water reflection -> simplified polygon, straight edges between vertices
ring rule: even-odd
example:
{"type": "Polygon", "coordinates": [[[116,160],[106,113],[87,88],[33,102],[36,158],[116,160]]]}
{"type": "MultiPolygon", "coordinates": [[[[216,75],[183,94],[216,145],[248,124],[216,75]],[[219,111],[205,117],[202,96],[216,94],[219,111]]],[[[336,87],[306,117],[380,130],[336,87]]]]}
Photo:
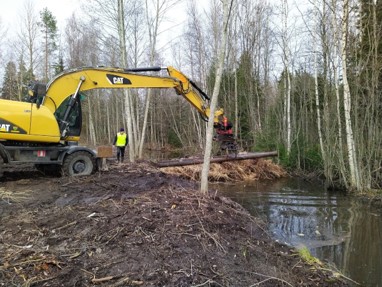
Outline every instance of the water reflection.
{"type": "Polygon", "coordinates": [[[382,286],[382,245],[381,241],[382,223],[381,213],[362,203],[341,194],[327,192],[320,183],[311,183],[296,179],[283,179],[270,182],[257,182],[233,185],[216,185],[215,187],[225,195],[240,203],[254,215],[262,218],[269,223],[269,228],[274,238],[287,244],[295,246],[303,245],[309,248],[312,254],[324,261],[333,264],[344,274],[365,286],[382,286]]]}

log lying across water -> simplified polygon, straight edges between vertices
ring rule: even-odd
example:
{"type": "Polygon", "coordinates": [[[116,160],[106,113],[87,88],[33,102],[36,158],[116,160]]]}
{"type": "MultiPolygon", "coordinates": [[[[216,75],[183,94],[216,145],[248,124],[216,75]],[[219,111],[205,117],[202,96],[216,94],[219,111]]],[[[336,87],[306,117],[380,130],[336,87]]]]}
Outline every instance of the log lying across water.
{"type": "MultiPolygon", "coordinates": [[[[249,153],[245,153],[234,155],[221,156],[217,157],[212,157],[210,161],[212,163],[219,163],[229,161],[236,161],[243,160],[260,158],[269,157],[274,157],[278,155],[277,151],[271,151],[269,152],[261,152],[249,153]]],[[[203,163],[203,158],[182,158],[180,159],[167,160],[163,161],[157,162],[154,164],[159,167],[168,167],[181,166],[201,164],[203,163]]]]}

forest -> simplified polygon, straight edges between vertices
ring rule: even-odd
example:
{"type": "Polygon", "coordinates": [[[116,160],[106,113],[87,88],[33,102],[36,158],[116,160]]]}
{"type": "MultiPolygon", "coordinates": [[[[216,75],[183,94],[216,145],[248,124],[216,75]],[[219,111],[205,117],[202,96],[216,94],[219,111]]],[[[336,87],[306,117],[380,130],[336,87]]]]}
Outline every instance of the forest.
{"type": "MultiPolygon", "coordinates": [[[[235,134],[243,151],[278,151],[280,164],[291,170],[314,174],[325,178],[328,187],[339,187],[359,193],[369,190],[382,190],[382,0],[311,0],[307,1],[213,0],[202,6],[195,0],[127,0],[111,1],[91,0],[82,2],[80,11],[73,13],[63,26],[59,26],[55,15],[46,8],[38,12],[32,1],[25,1],[20,19],[16,19],[12,26],[16,30],[12,34],[0,18],[0,99],[23,100],[31,81],[48,82],[64,70],[87,66],[129,67],[174,66],[195,82],[209,95],[213,93],[223,29],[225,24],[228,32],[218,102],[234,125],[235,134]],[[229,3],[229,22],[223,21],[223,2],[229,3]],[[172,27],[171,17],[175,14],[183,18],[182,23],[172,27]]],[[[121,126],[129,129],[130,160],[144,158],[146,149],[161,150],[181,149],[193,155],[204,150],[207,124],[190,105],[172,90],[162,89],[133,89],[128,91],[116,90],[97,90],[86,93],[82,143],[91,146],[111,144],[115,133],[121,126]]]]}

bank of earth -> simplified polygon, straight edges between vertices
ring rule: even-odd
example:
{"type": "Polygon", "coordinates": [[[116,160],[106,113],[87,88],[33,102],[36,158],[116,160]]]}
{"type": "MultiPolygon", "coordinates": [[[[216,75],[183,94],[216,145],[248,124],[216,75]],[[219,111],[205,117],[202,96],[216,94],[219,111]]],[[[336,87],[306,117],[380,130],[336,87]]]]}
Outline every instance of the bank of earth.
{"type": "MultiPolygon", "coordinates": [[[[351,286],[343,278],[319,265],[312,266],[299,257],[294,249],[273,241],[266,230],[264,222],[252,216],[238,204],[213,192],[205,196],[198,192],[198,183],[173,173],[159,169],[146,161],[134,164],[110,165],[108,171],[98,172],[91,176],[77,178],[46,176],[33,169],[7,170],[0,182],[0,255],[0,286],[205,286],[351,286]]],[[[259,166],[259,162],[250,162],[247,166],[259,166]]],[[[263,177],[269,175],[263,169],[263,177]]]]}

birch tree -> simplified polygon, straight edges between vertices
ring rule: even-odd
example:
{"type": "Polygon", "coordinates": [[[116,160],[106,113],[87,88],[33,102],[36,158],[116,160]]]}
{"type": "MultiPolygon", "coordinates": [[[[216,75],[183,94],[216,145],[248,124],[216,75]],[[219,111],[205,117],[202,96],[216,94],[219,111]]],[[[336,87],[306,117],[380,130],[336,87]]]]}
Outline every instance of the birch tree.
{"type": "MultiPolygon", "coordinates": [[[[336,109],[337,129],[338,147],[339,145],[338,152],[339,156],[338,157],[339,162],[338,167],[341,173],[342,179],[347,187],[346,167],[344,162],[343,141],[342,130],[343,132],[343,125],[341,117],[341,110],[342,106],[340,92],[340,86],[338,72],[340,65],[339,56],[339,52],[340,42],[339,40],[341,35],[339,26],[337,24],[337,17],[336,12],[337,0],[332,0],[331,7],[332,14],[330,18],[330,22],[329,25],[332,31],[331,36],[331,41],[328,40],[327,46],[328,45],[331,46],[331,50],[329,54],[329,67],[332,72],[334,85],[336,104],[336,109]],[[330,45],[329,42],[333,43],[330,45]]],[[[325,157],[324,160],[327,167],[332,165],[330,157],[325,157]]],[[[331,171],[327,170],[325,174],[328,177],[332,177],[331,171]]],[[[326,149],[330,151],[332,146],[329,142],[330,138],[326,143],[330,145],[326,149]]],[[[329,131],[328,122],[327,124],[327,128],[329,131]]]]}
{"type": "Polygon", "coordinates": [[[214,116],[217,104],[221,81],[223,72],[227,41],[228,33],[228,28],[230,16],[230,12],[234,1],[232,0],[222,0],[223,10],[223,18],[221,38],[220,45],[217,56],[218,56],[217,63],[215,83],[210,105],[210,114],[207,127],[206,136],[206,145],[204,155],[204,160],[201,173],[201,184],[200,191],[205,194],[209,193],[208,192],[208,178],[210,166],[210,162],[212,147],[213,130],[214,120],[214,116]]]}
{"type": "MultiPolygon", "coordinates": [[[[203,15],[198,10],[198,6],[195,0],[188,2],[187,11],[187,21],[184,36],[185,41],[181,40],[177,46],[181,48],[177,50],[178,64],[180,68],[187,65],[187,67],[190,71],[190,76],[194,81],[198,82],[201,88],[206,91],[205,81],[207,77],[208,65],[206,65],[207,57],[207,50],[206,43],[209,39],[206,39],[206,34],[203,15]]],[[[204,145],[204,135],[205,131],[204,126],[204,121],[201,120],[196,110],[192,109],[187,111],[189,126],[194,126],[196,130],[196,135],[193,136],[197,139],[198,146],[202,149],[204,145]]]]}
{"type": "Polygon", "coordinates": [[[285,75],[284,80],[284,121],[286,132],[286,146],[287,154],[289,157],[291,150],[291,79],[289,71],[290,65],[290,51],[288,35],[288,0],[283,0],[282,4],[283,22],[282,42],[283,52],[283,59],[285,75]]]}
{"type": "MultiPolygon", "coordinates": [[[[317,122],[317,132],[320,146],[321,156],[324,166],[328,165],[328,160],[326,154],[326,149],[324,141],[324,136],[323,129],[322,118],[327,115],[327,112],[323,115],[321,107],[327,104],[321,102],[319,87],[319,70],[321,55],[324,54],[323,56],[324,58],[326,53],[322,53],[321,48],[324,50],[328,49],[329,44],[326,37],[328,31],[323,31],[325,26],[326,16],[326,3],[319,0],[313,1],[314,9],[314,28],[312,32],[313,45],[314,63],[314,75],[315,87],[314,91],[315,95],[315,107],[317,122]],[[320,1],[323,4],[320,7],[320,1]]],[[[324,71],[324,79],[326,79],[326,74],[324,71]]],[[[324,98],[322,101],[326,101],[326,95],[324,98]]],[[[324,94],[328,93],[324,89],[324,94]]],[[[328,68],[324,68],[325,72],[328,68]]],[[[327,126],[325,130],[328,130],[327,126]]],[[[327,171],[325,173],[327,176],[327,171]]]]}
{"type": "MultiPolygon", "coordinates": [[[[129,156],[130,162],[135,162],[135,143],[133,137],[132,111],[132,104],[129,90],[125,88],[124,92],[125,98],[125,108],[127,127],[129,143],[129,156]]],[[[120,44],[120,48],[122,55],[122,63],[124,67],[128,67],[126,48],[125,26],[124,19],[124,9],[123,0],[118,0],[118,29],[120,44]]]]}
{"type": "Polygon", "coordinates": [[[347,69],[347,59],[348,37],[349,15],[349,0],[343,0],[342,26],[341,49],[342,68],[343,88],[344,115],[345,117],[345,125],[347,144],[347,148],[349,164],[350,174],[350,187],[355,188],[358,190],[360,189],[359,173],[358,168],[356,153],[355,144],[353,136],[353,131],[351,115],[351,93],[348,80],[347,69]]]}

